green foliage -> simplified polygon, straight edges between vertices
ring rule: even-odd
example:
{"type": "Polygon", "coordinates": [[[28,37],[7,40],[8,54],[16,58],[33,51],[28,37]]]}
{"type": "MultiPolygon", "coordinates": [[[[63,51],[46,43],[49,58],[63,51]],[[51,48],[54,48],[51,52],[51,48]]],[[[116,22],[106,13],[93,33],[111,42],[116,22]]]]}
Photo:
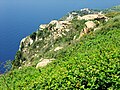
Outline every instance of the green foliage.
{"type": "Polygon", "coordinates": [[[37,37],[39,37],[43,38],[43,30],[38,30],[37,37]]]}
{"type": "Polygon", "coordinates": [[[34,42],[36,38],[36,32],[33,32],[30,36],[30,37],[34,42]]]}
{"type": "Polygon", "coordinates": [[[41,47],[42,49],[43,44],[44,46],[44,41],[42,40],[40,41],[36,41],[38,42],[33,43],[31,47],[33,47],[30,49],[35,49],[38,45],[40,49],[41,47]]]}
{"type": "MultiPolygon", "coordinates": [[[[84,23],[87,21],[83,20],[80,20],[74,19],[70,22],[73,23],[69,27],[70,31],[65,33],[67,35],[60,38],[59,37],[56,41],[52,40],[52,44],[51,44],[49,36],[52,32],[50,32],[50,31],[53,26],[51,25],[47,28],[35,34],[35,33],[31,35],[31,37],[34,41],[36,38],[36,36],[41,38],[44,40],[34,42],[29,48],[31,53],[27,56],[29,56],[36,53],[35,51],[39,51],[40,52],[38,58],[33,59],[29,59],[36,64],[39,60],[40,58],[44,56],[50,58],[55,58],[56,60],[49,64],[45,67],[37,69],[34,67],[23,67],[20,69],[15,69],[9,72],[4,75],[0,76],[0,90],[5,90],[9,89],[16,90],[52,90],[50,89],[58,90],[56,89],[63,90],[95,90],[119,90],[120,88],[120,17],[117,13],[112,16],[112,13],[107,15],[113,18],[108,21],[109,22],[102,23],[100,27],[101,29],[94,32],[91,32],[78,40],[72,41],[74,37],[75,36],[79,36],[81,30],[85,27],[84,23]],[[52,51],[51,46],[52,45],[58,46],[59,44],[65,46],[63,45],[68,45],[63,49],[56,52],[52,51]],[[43,49],[41,49],[45,44],[47,48],[43,49]],[[44,41],[47,36],[48,41],[44,41]],[[37,46],[39,46],[39,49],[37,49],[37,46]],[[49,28],[50,30],[47,29],[49,28]]],[[[15,60],[12,62],[14,67],[18,67],[22,64],[20,63],[25,60],[25,59],[22,52],[20,51],[16,52],[15,60]]],[[[95,21],[93,21],[97,24],[99,22],[95,21]]]]}
{"type": "Polygon", "coordinates": [[[21,51],[19,51],[16,53],[15,60],[13,60],[13,65],[16,66],[20,66],[20,60],[22,56],[22,55],[21,51]]]}
{"type": "Polygon", "coordinates": [[[24,43],[22,41],[20,49],[22,52],[22,50],[24,47],[24,43]]]}
{"type": "Polygon", "coordinates": [[[13,68],[18,67],[22,66],[21,65],[21,62],[26,60],[25,59],[23,56],[21,51],[17,51],[15,58],[16,59],[12,61],[13,68]]]}
{"type": "Polygon", "coordinates": [[[103,10],[104,13],[115,12],[120,12],[120,5],[116,6],[114,6],[114,7],[103,10]]]}
{"type": "Polygon", "coordinates": [[[111,19],[107,22],[105,24],[102,28],[100,33],[106,33],[110,30],[112,30],[120,28],[120,15],[116,16],[115,17],[111,19]]]}
{"type": "Polygon", "coordinates": [[[114,11],[119,12],[120,12],[120,5],[116,6],[115,6],[111,8],[106,9],[107,12],[116,12],[114,11]]]}
{"type": "Polygon", "coordinates": [[[74,19],[70,22],[72,23],[72,27],[75,29],[80,30],[84,28],[85,24],[85,20],[80,20],[74,19]]]}
{"type": "Polygon", "coordinates": [[[107,17],[112,18],[116,16],[120,15],[120,12],[110,12],[106,14],[107,17]]]}
{"type": "MultiPolygon", "coordinates": [[[[74,90],[72,89],[91,90],[118,90],[120,87],[120,66],[119,68],[120,62],[120,41],[120,29],[115,29],[113,30],[109,30],[106,34],[98,33],[102,31],[99,31],[95,33],[91,33],[88,35],[82,38],[80,41],[73,44],[65,49],[61,51],[57,54],[56,55],[57,60],[50,63],[47,67],[36,69],[33,67],[29,67],[23,68],[19,70],[14,70],[5,75],[6,81],[7,79],[7,84],[10,89],[29,89],[27,90],[34,89],[39,89],[43,90],[50,89],[58,89],[62,90],[67,89],[74,90]]],[[[0,84],[0,89],[7,89],[7,86],[5,85],[0,84]]],[[[0,78],[0,83],[3,83],[3,78],[0,78]]]]}
{"type": "Polygon", "coordinates": [[[112,11],[118,11],[119,13],[120,9],[120,5],[116,6],[115,6],[110,9],[112,11]]]}
{"type": "MultiPolygon", "coordinates": [[[[50,30],[47,29],[49,28],[46,28],[42,30],[38,30],[37,37],[40,38],[44,39],[44,38],[49,36],[50,34],[50,30]]],[[[51,25],[50,27],[52,27],[51,25]]]]}

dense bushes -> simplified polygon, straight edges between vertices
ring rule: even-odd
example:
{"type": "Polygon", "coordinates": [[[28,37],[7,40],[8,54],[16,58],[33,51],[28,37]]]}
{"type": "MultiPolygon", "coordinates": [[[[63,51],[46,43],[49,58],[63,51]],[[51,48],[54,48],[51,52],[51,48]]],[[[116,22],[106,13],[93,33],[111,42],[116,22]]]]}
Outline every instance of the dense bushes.
{"type": "Polygon", "coordinates": [[[120,15],[116,16],[108,21],[108,23],[107,21],[101,29],[101,32],[99,33],[104,33],[105,34],[106,33],[110,30],[112,30],[120,28],[120,15]]]}
{"type": "Polygon", "coordinates": [[[76,18],[71,21],[72,25],[72,28],[78,30],[82,30],[85,26],[85,20],[77,20],[76,18]]]}
{"type": "Polygon", "coordinates": [[[15,58],[16,59],[12,61],[13,68],[18,67],[22,66],[21,65],[21,62],[25,61],[25,57],[24,59],[23,55],[21,51],[17,51],[15,58]]]}
{"type": "Polygon", "coordinates": [[[35,32],[31,34],[30,37],[34,42],[36,38],[36,32],[35,32]]]}
{"type": "MultiPolygon", "coordinates": [[[[90,33],[85,35],[79,40],[73,42],[73,43],[69,42],[74,36],[80,33],[80,32],[82,28],[83,30],[85,21],[84,20],[80,21],[74,19],[70,28],[73,30],[67,33],[68,35],[63,37],[61,40],[62,43],[66,41],[70,43],[72,43],[68,46],[61,50],[57,52],[51,51],[53,52],[47,52],[49,48],[49,47],[43,51],[42,49],[42,52],[47,51],[43,55],[50,56],[47,58],[53,58],[53,55],[56,60],[51,63],[45,67],[37,69],[34,67],[27,67],[19,69],[15,69],[9,72],[4,76],[0,76],[0,89],[2,90],[6,89],[19,90],[52,90],[50,89],[58,90],[56,89],[63,90],[74,90],[72,89],[78,90],[76,89],[83,90],[119,90],[120,88],[120,16],[116,16],[108,21],[108,22],[104,23],[103,26],[101,24],[101,29],[94,32],[90,32],[90,33]]],[[[23,55],[19,50],[16,55],[15,59],[13,62],[14,66],[15,66],[19,67],[21,62],[24,61],[23,55]]],[[[35,39],[36,34],[37,35],[42,38],[43,37],[44,38],[47,34],[48,37],[51,33],[47,30],[43,30],[42,32],[39,32],[35,34],[32,34],[31,39],[35,39]]],[[[36,42],[30,46],[32,46],[31,53],[33,49],[33,47],[35,51],[37,50],[36,46],[42,47],[41,45],[45,43],[43,38],[43,40],[44,41],[36,42]]],[[[60,43],[60,38],[57,42],[57,44],[60,43]]],[[[43,57],[40,53],[40,57],[43,57]]]]}
{"type": "Polygon", "coordinates": [[[106,14],[107,17],[112,18],[116,16],[120,15],[120,12],[110,12],[106,14]]]}
{"type": "MultiPolygon", "coordinates": [[[[107,90],[105,89],[112,90],[118,90],[120,87],[120,66],[119,68],[120,62],[120,41],[120,29],[115,29],[117,30],[110,30],[105,34],[97,33],[102,31],[98,31],[96,34],[91,34],[84,37],[79,42],[75,43],[69,47],[60,52],[56,56],[57,60],[50,64],[46,67],[38,69],[36,69],[33,67],[29,67],[18,70],[15,70],[8,73],[5,77],[9,88],[14,89],[38,89],[36,90],[43,89],[43,90],[50,89],[72,89],[91,90],[107,90]]],[[[6,85],[3,84],[4,82],[1,76],[0,81],[0,89],[7,88],[6,85]]]]}

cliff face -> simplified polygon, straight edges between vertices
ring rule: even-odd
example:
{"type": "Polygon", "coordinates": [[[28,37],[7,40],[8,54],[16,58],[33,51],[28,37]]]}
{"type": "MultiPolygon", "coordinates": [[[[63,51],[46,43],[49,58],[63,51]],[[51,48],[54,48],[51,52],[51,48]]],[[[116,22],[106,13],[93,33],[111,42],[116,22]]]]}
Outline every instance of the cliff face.
{"type": "Polygon", "coordinates": [[[19,51],[17,53],[14,62],[13,60],[14,66],[20,67],[23,66],[36,66],[37,64],[37,63],[41,62],[41,58],[48,59],[56,59],[56,56],[57,52],[58,52],[66,47],[71,44],[77,41],[82,37],[87,34],[94,31],[95,30],[100,28],[100,25],[107,21],[108,19],[105,15],[100,12],[92,12],[88,9],[82,9],[81,12],[88,12],[87,14],[80,16],[80,14],[74,12],[74,13],[69,14],[69,16],[64,19],[66,20],[53,20],[48,24],[44,24],[40,25],[40,26],[37,31],[33,33],[25,38],[21,40],[20,45],[19,51]]]}

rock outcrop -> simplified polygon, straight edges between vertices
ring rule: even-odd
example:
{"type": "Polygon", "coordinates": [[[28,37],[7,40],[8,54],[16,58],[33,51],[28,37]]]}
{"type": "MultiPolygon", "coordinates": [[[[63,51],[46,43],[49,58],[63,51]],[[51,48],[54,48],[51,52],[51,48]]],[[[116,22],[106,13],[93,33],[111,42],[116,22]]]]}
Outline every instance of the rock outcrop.
{"type": "Polygon", "coordinates": [[[85,15],[81,17],[82,16],[77,16],[79,17],[76,19],[80,20],[84,20],[82,19],[87,20],[99,20],[104,19],[106,21],[109,19],[103,14],[88,14],[90,15],[85,15]]]}
{"type": "Polygon", "coordinates": [[[87,21],[86,23],[85,21],[86,28],[91,29],[92,29],[97,25],[92,21],[87,21]]]}
{"type": "Polygon", "coordinates": [[[40,30],[42,30],[48,27],[48,24],[42,24],[38,27],[40,27],[40,30]]]}
{"type": "Polygon", "coordinates": [[[81,37],[85,34],[89,33],[90,31],[96,27],[96,24],[92,21],[87,21],[86,23],[85,21],[85,26],[83,30],[81,31],[80,36],[81,37]]]}
{"type": "Polygon", "coordinates": [[[42,59],[44,58],[40,59],[40,61],[36,66],[36,68],[43,67],[45,66],[54,60],[56,59],[42,59]]]}
{"type": "Polygon", "coordinates": [[[28,35],[27,37],[22,39],[20,43],[19,49],[21,52],[22,48],[23,48],[27,47],[33,43],[34,42],[28,35]]]}

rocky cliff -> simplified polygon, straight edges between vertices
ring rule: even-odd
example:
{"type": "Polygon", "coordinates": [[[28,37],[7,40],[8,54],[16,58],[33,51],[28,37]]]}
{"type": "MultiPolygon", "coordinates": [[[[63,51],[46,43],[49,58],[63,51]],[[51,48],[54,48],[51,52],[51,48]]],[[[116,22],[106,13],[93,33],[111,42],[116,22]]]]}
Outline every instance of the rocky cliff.
{"type": "Polygon", "coordinates": [[[48,24],[43,24],[39,26],[38,30],[25,38],[21,40],[20,45],[19,51],[17,53],[13,62],[15,67],[19,67],[20,68],[24,66],[36,66],[37,64],[38,63],[45,59],[55,59],[57,57],[55,57],[57,53],[58,52],[64,48],[65,48],[72,43],[76,42],[78,40],[85,35],[98,29],[102,27],[101,26],[103,23],[108,21],[108,17],[107,17],[101,12],[93,12],[88,9],[81,9],[80,11],[85,13],[83,16],[83,14],[81,15],[76,12],[69,13],[69,15],[63,20],[53,20],[48,24]],[[44,59],[40,59],[43,58],[45,58],[44,59]]]}

